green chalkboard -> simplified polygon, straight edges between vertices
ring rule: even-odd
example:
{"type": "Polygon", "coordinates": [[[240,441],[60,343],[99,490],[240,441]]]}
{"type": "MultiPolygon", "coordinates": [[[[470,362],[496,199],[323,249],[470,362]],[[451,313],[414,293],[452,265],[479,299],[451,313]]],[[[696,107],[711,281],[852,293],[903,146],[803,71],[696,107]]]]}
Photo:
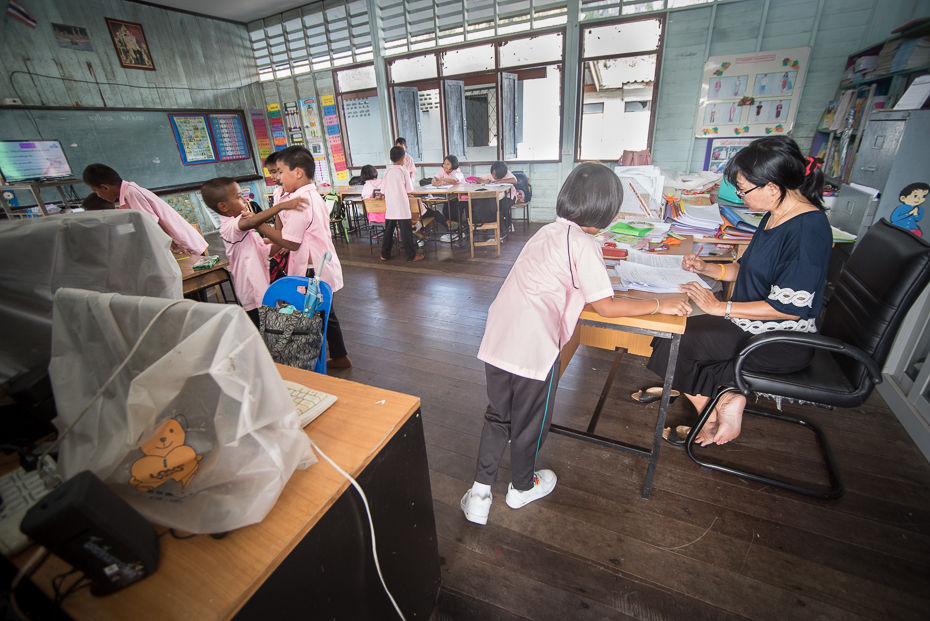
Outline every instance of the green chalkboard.
{"type": "MultiPolygon", "coordinates": [[[[239,113],[248,141],[247,118],[241,111],[219,110],[160,110],[118,109],[0,108],[0,140],[56,139],[60,141],[76,178],[80,179],[83,169],[91,163],[103,163],[115,169],[123,179],[136,182],[143,187],[155,189],[198,183],[220,176],[241,177],[259,174],[252,158],[232,161],[183,166],[177,143],[168,117],[168,113],[226,114],[239,113]]],[[[75,186],[76,193],[83,198],[90,190],[82,186],[75,186]]],[[[28,200],[28,193],[17,192],[18,197],[28,200]]],[[[57,201],[57,192],[53,192],[48,199],[57,201]]],[[[255,152],[249,143],[249,153],[255,152]]]]}

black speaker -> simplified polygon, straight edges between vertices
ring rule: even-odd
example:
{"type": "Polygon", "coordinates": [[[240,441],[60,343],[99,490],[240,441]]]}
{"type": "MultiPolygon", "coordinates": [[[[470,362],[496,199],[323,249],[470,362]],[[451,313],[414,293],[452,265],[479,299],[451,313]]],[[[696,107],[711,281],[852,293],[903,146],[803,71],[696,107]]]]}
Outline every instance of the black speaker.
{"type": "Polygon", "coordinates": [[[159,539],[154,527],[92,472],[84,470],[50,493],[27,512],[21,524],[21,531],[84,574],[91,582],[90,589],[92,594],[98,596],[113,593],[151,574],[157,569],[160,553],[159,539]]]}

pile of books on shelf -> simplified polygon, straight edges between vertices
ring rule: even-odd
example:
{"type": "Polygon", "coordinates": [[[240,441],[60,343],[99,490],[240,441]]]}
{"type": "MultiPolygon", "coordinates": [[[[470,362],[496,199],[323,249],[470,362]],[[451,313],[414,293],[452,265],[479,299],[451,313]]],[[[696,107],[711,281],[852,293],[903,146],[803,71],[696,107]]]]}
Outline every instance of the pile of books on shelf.
{"type": "Polygon", "coordinates": [[[891,72],[895,72],[924,67],[930,64],[930,36],[918,39],[909,39],[901,41],[896,50],[894,56],[891,66],[891,72]]]}

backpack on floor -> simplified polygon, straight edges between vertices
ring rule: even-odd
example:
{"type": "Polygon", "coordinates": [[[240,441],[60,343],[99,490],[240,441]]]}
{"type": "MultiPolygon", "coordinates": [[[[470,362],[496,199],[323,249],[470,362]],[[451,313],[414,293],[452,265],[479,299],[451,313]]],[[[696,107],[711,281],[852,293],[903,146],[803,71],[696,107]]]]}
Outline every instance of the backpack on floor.
{"type": "Polygon", "coordinates": [[[518,193],[518,202],[529,203],[532,196],[532,187],[526,174],[521,171],[513,171],[512,173],[517,181],[515,187],[518,193]]]}

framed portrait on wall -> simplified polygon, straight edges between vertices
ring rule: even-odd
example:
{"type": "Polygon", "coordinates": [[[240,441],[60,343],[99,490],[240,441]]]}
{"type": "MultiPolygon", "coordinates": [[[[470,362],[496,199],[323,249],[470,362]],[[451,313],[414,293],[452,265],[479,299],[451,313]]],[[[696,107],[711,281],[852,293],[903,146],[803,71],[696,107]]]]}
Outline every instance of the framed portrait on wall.
{"type": "Polygon", "coordinates": [[[121,66],[127,68],[155,71],[154,63],[145,38],[142,25],[109,18],[105,18],[112,39],[118,55],[121,66]]]}

